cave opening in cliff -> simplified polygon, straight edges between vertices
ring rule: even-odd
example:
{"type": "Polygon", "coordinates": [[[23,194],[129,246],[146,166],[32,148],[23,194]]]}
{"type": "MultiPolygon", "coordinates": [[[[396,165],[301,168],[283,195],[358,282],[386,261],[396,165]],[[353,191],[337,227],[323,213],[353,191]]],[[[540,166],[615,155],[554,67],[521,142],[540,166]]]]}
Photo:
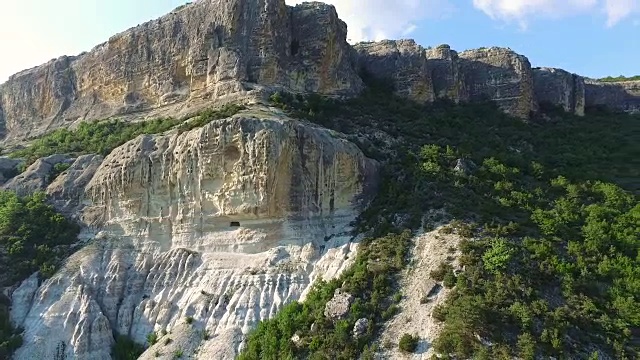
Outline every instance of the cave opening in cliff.
{"type": "Polygon", "coordinates": [[[230,221],[230,226],[233,227],[240,227],[240,222],[236,221],[232,221],[231,223],[230,221]]]}
{"type": "Polygon", "coordinates": [[[292,56],[294,56],[298,53],[300,46],[299,42],[297,39],[293,39],[291,43],[291,52],[292,56]]]}

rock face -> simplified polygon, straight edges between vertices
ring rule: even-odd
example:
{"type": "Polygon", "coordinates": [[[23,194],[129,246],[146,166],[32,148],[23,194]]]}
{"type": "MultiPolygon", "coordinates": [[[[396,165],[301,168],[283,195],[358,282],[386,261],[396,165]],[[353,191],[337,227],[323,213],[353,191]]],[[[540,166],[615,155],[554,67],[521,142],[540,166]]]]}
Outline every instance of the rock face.
{"type": "MultiPolygon", "coordinates": [[[[25,328],[24,345],[15,355],[15,359],[37,359],[57,353],[76,359],[108,359],[114,331],[144,344],[149,333],[167,331],[167,336],[188,355],[198,354],[201,359],[231,359],[243,341],[243,337],[258,321],[271,317],[286,303],[304,296],[310,284],[318,277],[333,278],[351,263],[346,258],[356,247],[350,235],[350,224],[376,187],[377,162],[366,158],[355,145],[342,138],[340,134],[283,117],[267,109],[254,107],[229,119],[216,121],[188,132],[141,136],[116,149],[103,160],[97,156],[81,157],[47,189],[56,206],[78,213],[88,230],[99,232],[97,237],[70,258],[59,272],[40,286],[32,280],[25,281],[14,293],[14,300],[22,303],[11,310],[14,323],[25,328]]],[[[142,357],[154,358],[153,352],[142,357]]]]}
{"type": "Polygon", "coordinates": [[[324,314],[327,318],[334,320],[338,320],[343,318],[349,313],[350,307],[354,299],[354,298],[351,294],[342,292],[340,289],[336,289],[333,298],[326,303],[324,314]]]}
{"type": "Polygon", "coordinates": [[[587,80],[585,86],[586,105],[589,107],[594,106],[604,106],[614,110],[635,113],[640,112],[640,81],[632,81],[605,83],[587,80]]]}
{"type": "Polygon", "coordinates": [[[469,100],[469,96],[457,51],[451,49],[449,45],[443,44],[434,48],[426,50],[426,56],[428,60],[428,65],[434,89],[435,98],[441,99],[445,98],[457,102],[469,100]]]}
{"type": "Polygon", "coordinates": [[[539,103],[546,102],[552,104],[561,106],[566,112],[573,113],[579,116],[583,116],[585,111],[585,83],[583,78],[575,74],[570,73],[561,69],[551,68],[535,68],[533,71],[535,96],[539,103]]]}
{"type": "Polygon", "coordinates": [[[428,68],[424,48],[418,45],[412,40],[400,40],[396,41],[387,40],[379,42],[369,42],[356,44],[354,48],[357,53],[358,65],[374,76],[393,80],[395,85],[395,92],[400,96],[406,97],[421,103],[434,101],[434,94],[432,80],[428,68]]]}
{"type": "Polygon", "coordinates": [[[495,47],[464,51],[459,54],[462,68],[471,100],[486,98],[493,100],[507,113],[524,119],[529,118],[530,114],[537,109],[533,88],[533,75],[530,63],[525,56],[520,55],[509,49],[495,47]]]}
{"type": "MultiPolygon", "coordinates": [[[[528,59],[508,49],[494,47],[465,51],[459,54],[446,45],[426,50],[411,40],[384,41],[350,46],[346,41],[347,28],[332,6],[316,2],[305,3],[292,7],[285,5],[285,0],[200,0],[175,10],[170,14],[115,35],[89,52],[70,57],[65,56],[17,74],[0,86],[0,135],[5,143],[13,143],[62,127],[69,127],[87,119],[99,119],[117,115],[126,117],[181,116],[203,107],[231,102],[257,102],[276,89],[298,93],[318,93],[331,96],[354,96],[364,88],[358,73],[361,68],[396,81],[396,93],[420,102],[429,102],[441,97],[458,102],[492,98],[508,113],[526,119],[537,107],[537,101],[549,101],[581,114],[581,79],[559,71],[536,72],[535,79],[528,59]]],[[[639,82],[611,84],[588,83],[585,96],[587,105],[605,105],[625,111],[634,111],[640,108],[639,82]]]]}
{"type": "Polygon", "coordinates": [[[339,19],[333,7],[320,3],[307,3],[291,7],[286,6],[284,0],[201,0],[154,20],[114,36],[91,51],[75,57],[61,57],[46,64],[14,75],[0,88],[0,127],[10,139],[31,136],[84,119],[98,119],[117,114],[136,112],[162,107],[164,114],[178,111],[176,104],[222,103],[256,95],[262,87],[282,88],[295,92],[317,92],[329,95],[358,93],[362,85],[350,62],[351,49],[346,41],[346,24],[339,19]]]}
{"type": "Polygon", "coordinates": [[[39,159],[31,165],[22,173],[13,178],[3,185],[3,189],[15,191],[18,195],[23,196],[37,191],[44,190],[52,179],[51,178],[52,172],[56,164],[63,163],[72,164],[75,159],[67,155],[53,155],[39,159]]]}
{"type": "Polygon", "coordinates": [[[53,203],[57,210],[68,216],[73,217],[77,214],[84,194],[84,190],[86,186],[93,177],[98,168],[103,161],[103,157],[99,155],[82,155],[77,158],[66,171],[61,174],[49,184],[46,190],[49,200],[53,203]]]}

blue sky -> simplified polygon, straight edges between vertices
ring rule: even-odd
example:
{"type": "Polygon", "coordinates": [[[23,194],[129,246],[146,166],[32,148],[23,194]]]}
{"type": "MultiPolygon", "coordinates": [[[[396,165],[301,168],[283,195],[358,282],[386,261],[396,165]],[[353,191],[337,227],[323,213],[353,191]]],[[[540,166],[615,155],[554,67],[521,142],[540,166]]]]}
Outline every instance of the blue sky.
{"type": "MultiPolygon", "coordinates": [[[[640,0],[359,0],[326,0],[336,6],[339,14],[348,24],[350,40],[378,40],[384,38],[413,38],[419,43],[425,46],[447,43],[457,50],[461,50],[494,45],[508,47],[528,57],[534,66],[549,66],[558,67],[587,76],[596,77],[611,75],[640,75],[640,0]]],[[[0,83],[15,72],[38,65],[61,55],[75,55],[107,40],[111,35],[164,14],[185,2],[184,0],[7,0],[0,3],[0,83]]],[[[300,1],[286,0],[292,4],[300,1]]]]}

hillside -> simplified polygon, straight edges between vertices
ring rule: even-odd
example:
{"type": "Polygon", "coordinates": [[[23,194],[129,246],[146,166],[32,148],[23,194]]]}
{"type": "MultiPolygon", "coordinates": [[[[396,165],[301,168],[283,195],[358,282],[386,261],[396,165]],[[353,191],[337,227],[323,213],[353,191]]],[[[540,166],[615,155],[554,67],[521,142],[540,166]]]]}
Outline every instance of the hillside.
{"type": "Polygon", "coordinates": [[[408,39],[348,45],[345,25],[331,6],[315,2],[289,7],[282,1],[201,0],[111,38],[88,53],[62,58],[15,75],[0,87],[0,120],[4,156],[0,157],[0,281],[4,296],[0,302],[0,357],[19,359],[293,359],[418,359],[427,357],[497,359],[633,359],[640,356],[640,263],[640,165],[640,82],[629,79],[592,80],[554,68],[533,68],[526,57],[505,48],[494,47],[456,52],[446,45],[425,48],[408,39]]]}

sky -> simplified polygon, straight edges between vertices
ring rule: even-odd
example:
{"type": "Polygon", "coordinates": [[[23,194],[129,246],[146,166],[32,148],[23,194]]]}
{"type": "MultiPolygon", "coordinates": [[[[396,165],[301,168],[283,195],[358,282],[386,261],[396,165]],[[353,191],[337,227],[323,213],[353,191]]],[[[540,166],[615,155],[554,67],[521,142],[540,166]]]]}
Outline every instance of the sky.
{"type": "MultiPolygon", "coordinates": [[[[508,47],[528,57],[533,66],[559,67],[578,74],[595,78],[613,75],[633,76],[640,73],[640,0],[325,0],[336,6],[339,15],[348,25],[350,42],[387,39],[412,38],[425,47],[446,43],[459,51],[473,48],[495,46],[508,47]]],[[[162,15],[183,4],[186,0],[1,0],[0,5],[0,83],[5,81],[11,74],[43,63],[63,55],[76,55],[106,41],[110,36],[162,15]]],[[[302,1],[286,0],[289,5],[302,1]]]]}

